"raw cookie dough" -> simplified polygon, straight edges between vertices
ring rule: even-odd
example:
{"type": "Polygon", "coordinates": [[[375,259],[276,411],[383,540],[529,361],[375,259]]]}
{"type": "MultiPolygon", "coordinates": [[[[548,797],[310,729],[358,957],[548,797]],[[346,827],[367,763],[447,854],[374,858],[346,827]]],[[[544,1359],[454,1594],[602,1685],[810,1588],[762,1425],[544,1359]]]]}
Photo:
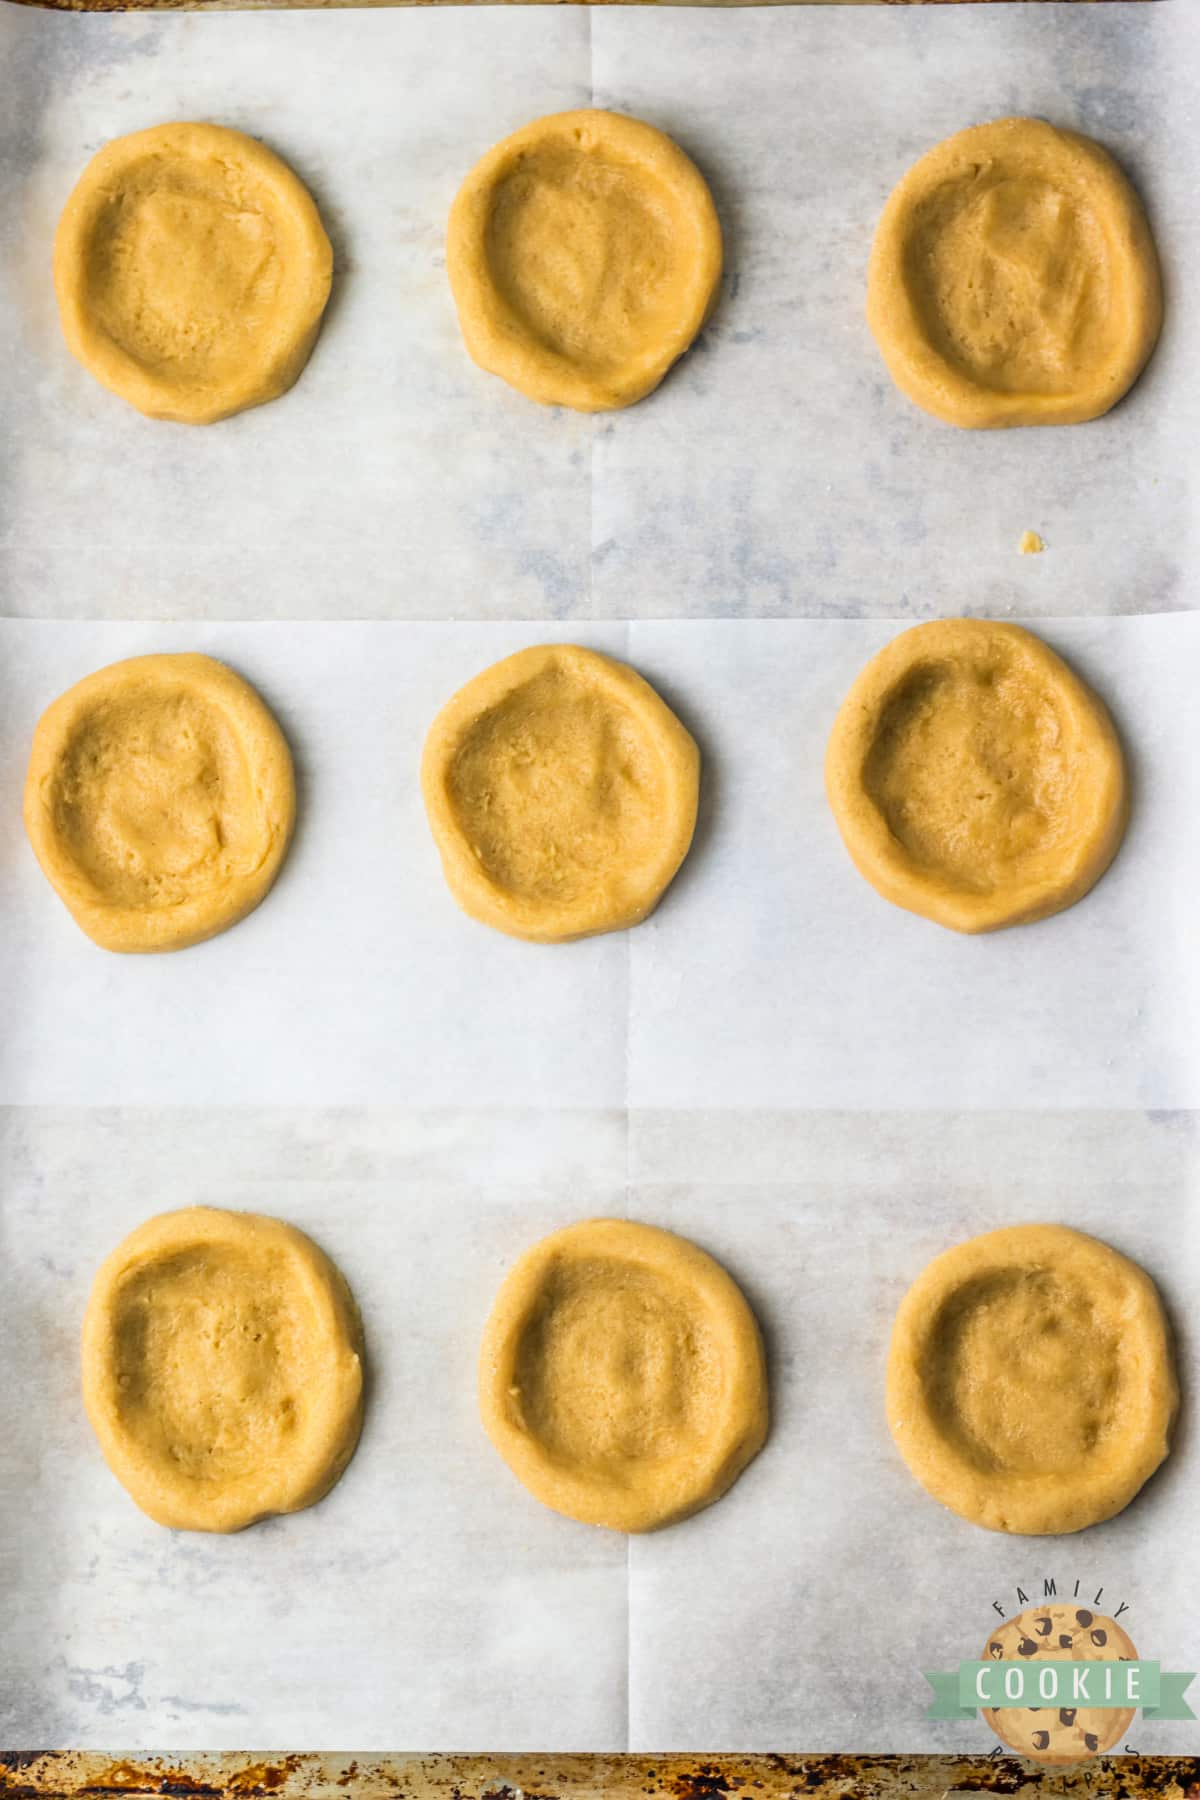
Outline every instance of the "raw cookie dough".
{"type": "Polygon", "coordinates": [[[331,286],[332,252],[315,204],[301,182],[273,152],[242,132],[202,123],[171,123],[110,141],[88,164],[61,215],[54,246],[54,277],[62,327],[70,351],[100,383],[150,417],[203,425],[276,398],[292,386],[310,356],[331,286]]]}
{"type": "Polygon", "coordinates": [[[46,710],[35,729],[25,788],[24,815],[27,832],[43,871],[81,928],[105,949],[126,952],[166,951],[193,945],[235,924],[259,904],[276,878],[291,837],[296,809],[291,753],[277,723],[255,690],[226,666],[202,654],[135,657],[101,669],[71,688],[46,710]]]}
{"type": "MultiPolygon", "coordinates": [[[[1032,1607],[993,1630],[978,1660],[1097,1661],[1137,1660],[1133,1642],[1114,1620],[1074,1601],[1032,1607]]],[[[1135,1709],[1087,1708],[1049,1705],[1035,1708],[981,1708],[981,1715],[1003,1744],[1046,1765],[1068,1765],[1120,1745],[1135,1716],[1135,1709]]]]}
{"type": "Polygon", "coordinates": [[[962,130],[927,153],[907,172],[886,203],[874,242],[868,279],[868,321],[893,380],[912,401],[945,422],[969,428],[1076,423],[1096,418],[1120,400],[1137,378],[1156,344],[1162,317],[1161,283],[1155,247],[1139,199],[1111,156],[1092,140],[1034,119],[1010,118],[962,130]]]}
{"type": "Polygon", "coordinates": [[[861,874],[890,902],[960,932],[975,933],[1042,919],[1075,903],[1099,880],[1118,851],[1127,819],[1127,787],[1121,746],[1102,702],[1045,643],[1017,625],[970,619],[950,619],[923,624],[900,634],[868,663],[854,682],[836,718],[826,754],[826,792],[846,848],[861,874]]]}
{"type": "Polygon", "coordinates": [[[698,800],[699,754],[693,739],[651,687],[632,669],[597,652],[555,643],[518,652],[482,672],[454,696],[436,718],[425,743],[421,779],[427,812],[448,885],[459,904],[472,917],[516,937],[550,943],[630,927],[653,911],[691,845],[698,800]]]}
{"type": "Polygon", "coordinates": [[[892,1435],[911,1472],[933,1497],[969,1521],[993,1530],[1035,1535],[1073,1532],[1115,1516],[1130,1502],[1167,1455],[1178,1398],[1169,1331],[1155,1285],[1140,1268],[1107,1245],[1061,1225],[1020,1225],[980,1235],[935,1257],[908,1291],[897,1313],[887,1367],[887,1416],[892,1435]]]}
{"type": "Polygon", "coordinates": [[[82,1377],[85,1408],[109,1467],[142,1510],[158,1523],[175,1529],[233,1532],[271,1514],[299,1511],[321,1499],[342,1475],[359,1438],[362,1406],[361,1328],[350,1290],[333,1264],[306,1235],[277,1219],[194,1206],[152,1218],[132,1232],[105,1261],[96,1275],[82,1328],[82,1377]]]}
{"type": "Polygon", "coordinates": [[[538,402],[590,412],[625,407],[649,394],[697,336],[715,300],[722,269],[721,229],[708,187],[694,164],[675,143],[648,123],[600,110],[579,110],[537,119],[495,146],[471,170],[454,201],[447,233],[447,268],[464,340],[474,361],[538,402]]]}
{"type": "Polygon", "coordinates": [[[721,1266],[698,1247],[670,1232],[626,1221],[600,1218],[559,1230],[527,1250],[505,1279],[486,1327],[480,1359],[480,1407],[485,1430],[515,1475],[544,1505],[579,1521],[631,1533],[656,1529],[694,1513],[722,1496],[764,1444],[768,1420],[764,1357],[757,1324],[739,1288],[721,1266]]]}

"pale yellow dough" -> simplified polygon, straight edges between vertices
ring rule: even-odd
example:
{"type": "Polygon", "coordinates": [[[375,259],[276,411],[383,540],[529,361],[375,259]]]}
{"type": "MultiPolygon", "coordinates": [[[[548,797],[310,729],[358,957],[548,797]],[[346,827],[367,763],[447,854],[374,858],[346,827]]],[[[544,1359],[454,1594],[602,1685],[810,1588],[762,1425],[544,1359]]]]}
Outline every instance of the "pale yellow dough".
{"type": "Polygon", "coordinates": [[[860,872],[890,902],[960,932],[981,932],[1040,919],[1076,903],[1099,880],[1119,848],[1127,817],[1127,787],[1121,746],[1102,702],[1045,643],[1017,625],[970,619],[951,619],[919,625],[901,634],[866,665],[852,686],[836,718],[825,757],[828,799],[847,849],[860,872]]]}
{"type": "Polygon", "coordinates": [[[64,208],[54,244],[54,278],[63,332],[70,351],[100,383],[150,417],[203,425],[279,397],[294,384],[310,355],[331,288],[332,251],[312,197],[286,164],[254,138],[222,126],[173,122],[112,140],[89,163],[64,208]]]}
{"type": "Polygon", "coordinates": [[[1138,377],[1157,341],[1163,313],[1157,254],[1140,201],[1107,151],[1087,138],[1029,118],[1009,118],[963,130],[930,150],[905,175],[886,203],[873,246],[868,279],[868,321],[894,382],[919,407],[952,424],[970,428],[1077,423],[1098,417],[1119,401],[1138,377]]]}
{"type": "Polygon", "coordinates": [[[269,1515],[297,1511],[320,1500],[343,1473],[359,1438],[362,1408],[362,1344],[357,1310],[343,1277],[305,1234],[273,1218],[198,1206],[153,1217],[130,1234],[98,1269],[81,1332],[84,1405],[109,1467],[140,1508],[162,1526],[196,1531],[233,1532],[269,1515]]]}
{"type": "Polygon", "coordinates": [[[515,1475],[543,1504],[576,1520],[630,1533],[657,1529],[694,1513],[723,1495],[765,1442],[768,1420],[765,1366],[758,1326],[740,1290],[720,1265],[693,1244],[666,1231],[621,1220],[599,1219],[558,1230],[529,1249],[505,1278],[485,1330],[480,1361],[480,1409],[485,1430],[515,1475]]]}
{"type": "Polygon", "coordinates": [[[648,684],[631,668],[596,652],[556,643],[520,651],[487,669],[456,694],[434,720],[425,745],[421,774],[427,813],[448,885],[459,904],[469,915],[510,935],[540,942],[556,942],[633,926],[653,911],[692,843],[698,801],[699,752],[688,732],[648,684]]]}
{"type": "Polygon", "coordinates": [[[142,656],[105,667],[69,689],[45,711],[35,730],[25,786],[24,815],[28,836],[42,869],[80,927],[101,947],[122,953],[180,950],[225,930],[260,904],[279,872],[294,827],[295,791],[291,754],[276,720],[253,688],[226,666],[202,654],[142,656]]]}
{"type": "Polygon", "coordinates": [[[590,412],[624,407],[646,396],[693,342],[714,303],[723,265],[720,226],[708,187],[694,164],[674,142],[649,124],[601,110],[581,110],[540,118],[496,145],[471,170],[454,201],[447,233],[447,268],[464,340],[474,361],[535,400],[590,412]]]}
{"type": "Polygon", "coordinates": [[[1168,1325],[1153,1282],[1139,1267],[1105,1244],[1061,1225],[1024,1225],[1000,1229],[969,1240],[936,1257],[913,1284],[898,1310],[887,1364],[887,1414],[892,1435],[910,1471],[931,1495],[960,1516],[992,1530],[1035,1535],[1073,1532],[1110,1518],[1127,1505],[1167,1456],[1178,1397],[1168,1325]]]}

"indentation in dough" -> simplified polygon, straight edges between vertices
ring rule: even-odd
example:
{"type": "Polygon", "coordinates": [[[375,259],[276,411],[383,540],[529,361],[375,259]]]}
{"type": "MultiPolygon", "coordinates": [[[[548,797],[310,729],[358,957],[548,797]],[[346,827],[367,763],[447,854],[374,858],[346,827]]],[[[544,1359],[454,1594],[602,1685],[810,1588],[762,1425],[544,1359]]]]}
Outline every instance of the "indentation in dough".
{"type": "Polygon", "coordinates": [[[1044,685],[1032,685],[1027,670],[1014,671],[1000,656],[989,662],[956,659],[915,665],[896,686],[883,709],[863,770],[864,787],[896,838],[915,862],[942,874],[963,890],[984,893],[1022,876],[1035,877],[1047,855],[1071,839],[1072,769],[1060,708],[1044,685]]]}
{"type": "Polygon", "coordinates": [[[114,1333],[119,1415],[124,1426],[154,1461],[169,1462],[176,1474],[198,1482],[224,1483],[265,1467],[283,1456],[302,1424],[307,1386],[319,1376],[305,1348],[307,1320],[303,1295],[288,1280],[280,1257],[267,1251],[257,1257],[227,1245],[211,1243],[135,1269],[119,1286],[115,1301],[114,1333]]]}
{"type": "Polygon", "coordinates": [[[691,251],[693,234],[672,203],[668,190],[643,168],[633,170],[594,149],[553,142],[524,152],[494,190],[486,231],[485,252],[493,284],[530,333],[549,349],[599,378],[621,370],[649,345],[657,345],[677,327],[681,256],[691,251]]]}
{"type": "Polygon", "coordinates": [[[550,668],[512,691],[471,725],[454,756],[446,784],[458,823],[489,878],[500,888],[528,900],[573,902],[621,866],[637,868],[650,854],[660,833],[665,803],[661,767],[629,711],[610,696],[582,684],[562,668],[550,668]]]}
{"type": "Polygon", "coordinates": [[[272,221],[237,164],[214,157],[188,158],[153,154],[124,169],[101,210],[86,249],[85,279],[89,308],[111,340],[149,370],[168,368],[179,382],[218,381],[233,376],[260,357],[263,327],[280,293],[282,269],[272,221]]]}
{"type": "Polygon", "coordinates": [[[932,1417],[941,1431],[971,1463],[986,1473],[1042,1475],[1077,1473],[1111,1430],[1121,1395],[1119,1327],[1098,1316],[1086,1291],[1046,1269],[1013,1267],[990,1272],[960,1286],[942,1305],[931,1330],[920,1373],[932,1417]]]}
{"type": "Polygon", "coordinates": [[[271,835],[239,739],[219,710],[194,693],[139,691],[131,696],[99,701],[78,722],[57,766],[48,798],[56,829],[75,863],[101,898],[115,905],[150,910],[174,906],[258,869],[271,847],[271,835]]]}
{"type": "Polygon", "coordinates": [[[695,1299],[658,1276],[622,1260],[595,1258],[562,1260],[551,1272],[524,1327],[516,1359],[517,1401],[526,1428],[556,1460],[621,1481],[628,1480],[630,1465],[669,1460],[702,1441],[721,1394],[722,1376],[719,1352],[695,1299]]]}
{"type": "Polygon", "coordinates": [[[1048,181],[1028,175],[1004,175],[984,165],[965,175],[944,181],[916,208],[905,252],[905,281],[932,344],[975,383],[997,392],[1068,395],[1077,390],[1081,377],[1117,355],[1122,341],[1121,322],[1112,304],[1109,250],[1099,221],[1081,200],[1048,181]]]}

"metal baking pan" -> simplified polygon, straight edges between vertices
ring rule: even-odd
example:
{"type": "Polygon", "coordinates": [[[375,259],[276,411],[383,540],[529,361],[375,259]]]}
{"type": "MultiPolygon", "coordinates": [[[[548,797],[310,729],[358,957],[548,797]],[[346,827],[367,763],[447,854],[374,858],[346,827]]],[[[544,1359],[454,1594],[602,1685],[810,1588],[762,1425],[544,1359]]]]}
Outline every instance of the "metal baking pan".
{"type": "Polygon", "coordinates": [[[1065,1800],[1193,1800],[1200,1795],[1200,1758],[1156,1756],[1107,1757],[1074,1769],[1040,1769],[1019,1759],[940,1756],[688,1757],[497,1756],[210,1755],[127,1759],[107,1754],[61,1753],[0,1757],[0,1800],[152,1800],[363,1800],[801,1800],[967,1800],[967,1796],[1055,1796],[1065,1800]]]}
{"type": "MultiPolygon", "coordinates": [[[[28,5],[56,11],[97,13],[262,10],[328,9],[332,7],[429,6],[455,5],[536,4],[540,0],[5,0],[9,4],[28,5]]],[[[692,5],[715,6],[788,5],[851,5],[874,4],[890,5],[945,4],[970,5],[1011,3],[1011,0],[560,0],[560,3],[590,5],[692,5]]],[[[1105,0],[1067,0],[1072,4],[1089,5],[1102,4],[1105,0]]],[[[1045,4],[1048,0],[1016,0],[1021,4],[1045,4]]]]}

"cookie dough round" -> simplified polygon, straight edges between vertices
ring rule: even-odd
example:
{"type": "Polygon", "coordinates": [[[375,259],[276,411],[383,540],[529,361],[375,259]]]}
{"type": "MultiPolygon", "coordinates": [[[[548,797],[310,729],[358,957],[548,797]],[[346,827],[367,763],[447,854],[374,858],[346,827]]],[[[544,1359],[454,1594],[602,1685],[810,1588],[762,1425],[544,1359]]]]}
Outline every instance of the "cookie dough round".
{"type": "Polygon", "coordinates": [[[847,850],[859,871],[889,902],[961,932],[976,933],[1039,920],[1076,903],[1101,878],[1120,846],[1128,815],[1127,784],[1121,746],[1103,703],[1044,642],[1019,626],[974,619],[949,619],[920,625],[900,634],[863,668],[842,704],[829,739],[825,768],[828,799],[847,850]]]}
{"type": "Polygon", "coordinates": [[[429,821],[451,892],[468,915],[512,936],[540,942],[557,942],[633,926],[650,914],[675,875],[691,844],[698,802],[699,752],[689,733],[649,685],[632,669],[597,652],[557,643],[520,651],[482,672],[454,696],[437,717],[425,742],[421,782],[429,821]]]}
{"type": "Polygon", "coordinates": [[[66,204],[54,242],[54,278],[62,327],[69,350],[100,383],[150,417],[204,425],[279,397],[293,385],[311,354],[331,286],[332,251],[316,207],[304,186],[278,156],[242,132],[205,123],[171,123],[114,139],[91,160],[66,204]]]}
{"type": "Polygon", "coordinates": [[[46,710],[35,729],[25,788],[24,815],[27,833],[42,869],[80,927],[101,947],[121,953],[180,950],[225,930],[258,906],[278,874],[291,837],[296,810],[291,752],[275,719],[254,689],[225,665],[200,654],[140,656],[102,668],[70,689],[46,710]]]}
{"type": "MultiPolygon", "coordinates": [[[[979,1660],[1063,1662],[1136,1660],[1137,1652],[1130,1638],[1115,1620],[1073,1601],[1032,1607],[992,1631],[979,1660]]],[[[1135,1716],[1135,1710],[1105,1707],[1079,1708],[1068,1704],[1025,1708],[981,1708],[981,1715],[1002,1742],[1019,1753],[1047,1765],[1068,1765],[1115,1748],[1123,1739],[1135,1716]]]]}
{"type": "Polygon", "coordinates": [[[601,1218],[559,1230],[527,1250],[505,1279],[486,1327],[480,1359],[480,1405],[484,1428],[513,1473],[544,1505],[579,1521],[630,1533],[648,1531],[685,1518],[722,1496],[766,1441],[768,1417],[764,1356],[757,1324],[739,1288],[721,1266],[698,1247],[670,1232],[626,1221],[601,1218]]]}
{"type": "Polygon", "coordinates": [[[94,1280],[82,1332],[82,1382],[86,1411],[109,1467],[140,1508],[161,1525],[177,1529],[232,1533],[268,1515],[298,1511],[322,1499],[343,1473],[359,1438],[362,1407],[362,1346],[359,1319],[346,1282],[322,1251],[302,1232],[274,1218],[194,1206],[152,1218],[133,1231],[104,1262],[94,1280]]]}
{"type": "Polygon", "coordinates": [[[963,130],[929,151],[906,174],[885,204],[868,267],[868,321],[893,380],[915,404],[950,424],[971,428],[1078,423],[1096,418],[1117,403],[1137,379],[1157,342],[1162,318],[1161,280],[1155,247],[1139,199],[1112,157],[1092,140],[1029,118],[1009,118],[963,130]]]}
{"type": "Polygon", "coordinates": [[[1023,1225],[996,1230],[958,1245],[935,1258],[914,1283],[898,1310],[887,1364],[887,1416],[893,1438],[913,1475],[931,1495],[960,1516],[992,1530],[1035,1535],[1074,1532],[1118,1514],[1166,1458],[1178,1397],[1169,1331],[1156,1288],[1141,1268],[1098,1240],[1059,1225],[1023,1225]]]}
{"type": "Polygon", "coordinates": [[[626,407],[651,392],[698,335],[715,301],[722,269],[722,234],[711,194],[695,165],[673,141],[647,123],[601,110],[579,110],[537,119],[495,146],[471,170],[454,201],[447,233],[447,269],[466,347],[475,362],[538,402],[590,412],[626,407]]]}

